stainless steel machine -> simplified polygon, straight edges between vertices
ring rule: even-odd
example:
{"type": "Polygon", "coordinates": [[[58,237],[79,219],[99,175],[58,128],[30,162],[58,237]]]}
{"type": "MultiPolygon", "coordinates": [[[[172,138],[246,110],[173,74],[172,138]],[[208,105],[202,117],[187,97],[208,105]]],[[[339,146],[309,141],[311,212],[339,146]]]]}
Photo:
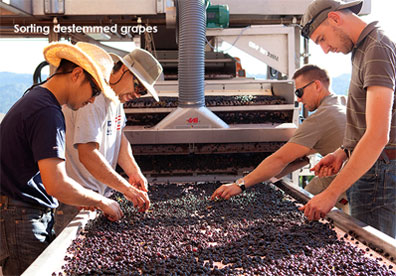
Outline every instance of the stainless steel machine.
{"type": "MultiPolygon", "coordinates": [[[[49,41],[65,39],[95,43],[108,50],[123,55],[124,51],[104,45],[105,41],[129,41],[149,50],[157,57],[164,69],[164,78],[156,83],[161,102],[155,103],[151,98],[143,98],[125,105],[128,122],[125,133],[132,145],[136,159],[151,182],[222,181],[234,180],[253,168],[265,157],[275,151],[292,136],[300,121],[300,110],[295,101],[294,85],[290,78],[296,68],[307,62],[309,54],[308,43],[300,38],[298,23],[310,0],[249,0],[245,1],[229,0],[212,0],[211,4],[228,5],[229,13],[229,27],[224,29],[210,29],[205,27],[205,7],[196,1],[158,0],[113,0],[110,5],[107,0],[96,0],[94,7],[91,0],[32,0],[28,1],[12,0],[0,0],[1,23],[0,36],[5,37],[48,37],[49,41]],[[218,51],[223,42],[257,59],[258,64],[267,75],[267,79],[254,79],[246,75],[238,57],[218,51]],[[48,27],[48,35],[43,34],[44,27],[48,27]],[[25,32],[16,32],[15,25],[25,32]]],[[[352,230],[379,247],[383,247],[392,256],[396,257],[393,241],[354,221],[351,217],[339,215],[334,210],[330,215],[344,231],[352,230]]],[[[54,251],[67,246],[80,230],[80,225],[76,219],[58,238],[55,246],[50,247],[25,274],[30,275],[43,275],[40,270],[43,262],[47,262],[54,251]]],[[[285,180],[279,184],[289,194],[301,193],[295,179],[291,182],[285,180]]],[[[370,13],[370,0],[365,0],[361,14],[370,13]]],[[[89,215],[81,213],[85,220],[89,215]]]]}

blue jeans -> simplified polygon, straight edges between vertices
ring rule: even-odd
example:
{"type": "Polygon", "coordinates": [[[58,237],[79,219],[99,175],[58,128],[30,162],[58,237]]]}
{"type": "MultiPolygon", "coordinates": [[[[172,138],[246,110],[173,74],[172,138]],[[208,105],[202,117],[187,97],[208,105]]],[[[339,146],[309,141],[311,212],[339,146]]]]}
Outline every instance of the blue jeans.
{"type": "Polygon", "coordinates": [[[394,238],[396,238],[396,160],[392,160],[388,162],[379,159],[372,167],[369,171],[365,174],[355,183],[351,186],[347,192],[350,207],[351,215],[356,218],[365,223],[372,226],[394,238]]]}
{"type": "Polygon", "coordinates": [[[4,275],[18,275],[22,274],[50,243],[55,237],[52,229],[54,221],[54,217],[52,212],[43,210],[10,205],[0,207],[0,263],[4,275]]]}

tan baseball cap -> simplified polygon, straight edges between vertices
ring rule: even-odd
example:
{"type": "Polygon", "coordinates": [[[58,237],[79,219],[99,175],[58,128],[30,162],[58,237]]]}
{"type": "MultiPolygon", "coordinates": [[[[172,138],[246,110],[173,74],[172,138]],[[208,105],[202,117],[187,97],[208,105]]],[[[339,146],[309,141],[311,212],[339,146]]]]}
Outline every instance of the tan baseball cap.
{"type": "Polygon", "coordinates": [[[345,9],[349,9],[356,14],[358,14],[362,8],[363,0],[361,0],[346,2],[338,0],[315,0],[311,2],[302,18],[301,23],[302,28],[301,33],[303,37],[309,39],[312,34],[321,23],[327,18],[328,14],[333,11],[337,11],[345,9]]]}
{"type": "Polygon", "coordinates": [[[136,48],[122,58],[114,53],[109,53],[115,62],[121,61],[133,74],[141,83],[154,98],[157,102],[159,100],[158,94],[153,86],[160,76],[163,70],[161,65],[158,61],[152,54],[145,50],[138,48],[136,48]]]}

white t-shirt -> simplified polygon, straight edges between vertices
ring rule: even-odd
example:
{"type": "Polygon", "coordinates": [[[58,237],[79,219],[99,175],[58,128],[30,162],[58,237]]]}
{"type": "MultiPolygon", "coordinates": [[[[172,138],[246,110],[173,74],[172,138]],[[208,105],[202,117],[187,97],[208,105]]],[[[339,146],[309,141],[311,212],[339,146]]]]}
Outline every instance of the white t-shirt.
{"type": "Polygon", "coordinates": [[[66,166],[67,174],[83,186],[93,190],[103,195],[106,191],[107,186],[94,178],[79,160],[77,144],[84,143],[95,142],[99,144],[99,151],[114,169],[117,164],[120,149],[122,134],[122,130],[126,122],[125,114],[121,103],[115,103],[104,97],[102,92],[95,100],[94,104],[89,104],[79,110],[74,111],[67,107],[63,107],[63,111],[66,123],[66,166]]]}

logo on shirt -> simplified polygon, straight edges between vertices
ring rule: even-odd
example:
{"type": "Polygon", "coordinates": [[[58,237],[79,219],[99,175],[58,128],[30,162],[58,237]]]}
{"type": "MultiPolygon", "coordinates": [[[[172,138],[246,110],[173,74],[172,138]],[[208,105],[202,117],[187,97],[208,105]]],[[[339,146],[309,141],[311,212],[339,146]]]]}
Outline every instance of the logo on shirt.
{"type": "Polygon", "coordinates": [[[122,126],[121,119],[122,119],[121,115],[117,115],[119,116],[116,116],[115,121],[116,126],[116,130],[121,130],[121,124],[122,126]]]}
{"type": "MultiPolygon", "coordinates": [[[[123,116],[119,115],[115,117],[114,122],[114,128],[118,131],[120,131],[122,128],[122,117],[123,116]]],[[[112,126],[113,124],[111,120],[107,121],[107,128],[106,135],[111,135],[113,134],[113,130],[112,126]]]]}
{"type": "Polygon", "coordinates": [[[110,120],[108,121],[107,122],[107,128],[106,135],[112,135],[112,126],[111,128],[112,124],[112,121],[110,120]]]}

